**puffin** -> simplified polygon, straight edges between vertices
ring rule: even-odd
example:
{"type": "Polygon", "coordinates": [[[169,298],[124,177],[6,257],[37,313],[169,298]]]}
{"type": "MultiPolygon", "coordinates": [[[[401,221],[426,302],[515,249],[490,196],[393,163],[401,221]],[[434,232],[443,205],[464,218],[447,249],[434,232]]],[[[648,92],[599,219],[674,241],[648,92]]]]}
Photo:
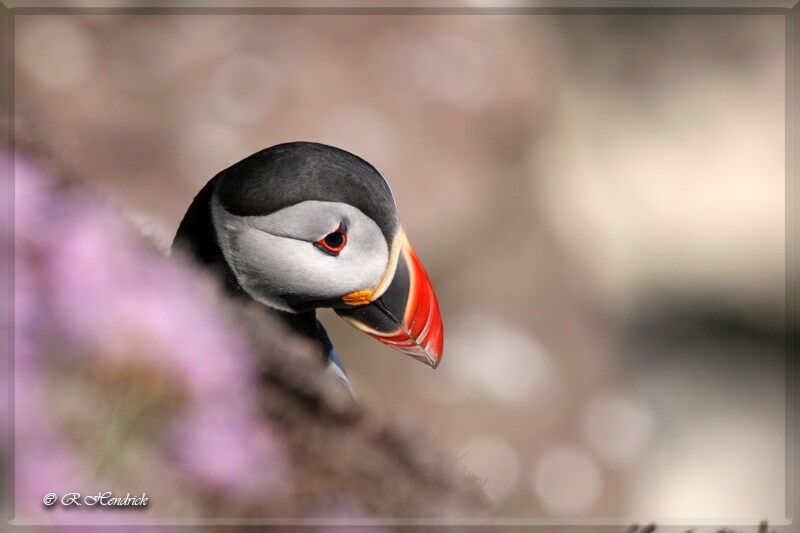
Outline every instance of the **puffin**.
{"type": "Polygon", "coordinates": [[[290,142],[263,149],[215,175],[195,196],[180,223],[172,246],[217,275],[230,295],[258,301],[295,333],[315,342],[328,371],[353,393],[344,365],[315,311],[328,307],[358,330],[399,351],[436,369],[443,353],[444,332],[439,305],[430,280],[401,225],[392,191],[383,174],[367,161],[343,149],[312,142],[290,142]]]}

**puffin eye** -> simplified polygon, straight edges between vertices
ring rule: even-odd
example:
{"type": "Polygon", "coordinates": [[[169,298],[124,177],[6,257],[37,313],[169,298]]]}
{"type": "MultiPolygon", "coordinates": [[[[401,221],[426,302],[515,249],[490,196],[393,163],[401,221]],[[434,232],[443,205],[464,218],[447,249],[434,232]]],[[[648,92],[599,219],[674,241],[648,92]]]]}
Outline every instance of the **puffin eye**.
{"type": "Polygon", "coordinates": [[[321,239],[313,243],[315,247],[327,254],[337,256],[344,248],[347,243],[347,229],[345,223],[341,222],[338,228],[334,232],[330,233],[321,239]]]}

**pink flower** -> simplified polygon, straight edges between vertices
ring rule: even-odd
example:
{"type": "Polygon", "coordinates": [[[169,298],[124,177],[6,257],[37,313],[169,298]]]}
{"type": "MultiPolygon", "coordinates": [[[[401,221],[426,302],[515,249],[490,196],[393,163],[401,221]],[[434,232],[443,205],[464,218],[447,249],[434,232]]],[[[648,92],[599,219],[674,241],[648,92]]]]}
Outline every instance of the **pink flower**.
{"type": "Polygon", "coordinates": [[[195,409],[179,423],[173,436],[174,454],[192,478],[210,487],[240,496],[258,494],[261,500],[268,500],[285,480],[285,463],[283,451],[271,437],[266,424],[253,424],[252,415],[240,407],[210,402],[195,409]]]}
{"type": "MultiPolygon", "coordinates": [[[[193,480],[192,489],[203,492],[221,490],[232,491],[242,498],[260,502],[287,478],[289,465],[281,442],[267,421],[258,414],[258,372],[244,335],[225,312],[228,305],[205,276],[145,245],[113,207],[78,189],[61,190],[24,157],[17,157],[15,252],[15,351],[16,507],[59,523],[66,513],[42,507],[45,492],[96,491],[103,487],[98,473],[86,467],[92,449],[78,449],[66,438],[59,415],[60,389],[48,390],[49,379],[58,379],[58,369],[66,366],[89,385],[97,378],[92,371],[112,363],[143,363],[166,377],[180,399],[179,406],[168,420],[164,440],[151,439],[150,445],[157,449],[153,461],[163,461],[152,469],[172,472],[168,478],[193,480]]],[[[140,521],[145,515],[115,512],[69,513],[91,523],[140,521]]],[[[114,478],[114,469],[101,474],[114,478]]]]}

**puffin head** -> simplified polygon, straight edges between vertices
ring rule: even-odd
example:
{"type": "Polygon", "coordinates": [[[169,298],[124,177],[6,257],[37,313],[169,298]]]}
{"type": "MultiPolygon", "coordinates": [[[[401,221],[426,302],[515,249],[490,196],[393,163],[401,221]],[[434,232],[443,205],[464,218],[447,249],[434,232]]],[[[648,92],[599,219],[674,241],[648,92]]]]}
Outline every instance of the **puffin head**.
{"type": "Polygon", "coordinates": [[[443,345],[443,329],[438,303],[427,274],[402,229],[391,190],[381,173],[366,161],[346,151],[326,145],[306,142],[292,142],[265,149],[224,170],[209,183],[208,200],[216,242],[235,281],[250,297],[281,312],[300,313],[322,307],[330,308],[358,329],[382,342],[435,368],[440,361],[443,345]]]}

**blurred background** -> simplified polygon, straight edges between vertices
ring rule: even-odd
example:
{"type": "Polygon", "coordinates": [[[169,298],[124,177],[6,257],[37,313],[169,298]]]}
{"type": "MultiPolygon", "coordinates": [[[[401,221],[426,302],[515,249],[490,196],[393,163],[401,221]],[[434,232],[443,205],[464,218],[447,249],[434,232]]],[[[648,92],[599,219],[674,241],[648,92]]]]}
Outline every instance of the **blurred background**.
{"type": "Polygon", "coordinates": [[[346,148],[376,165],[391,183],[407,234],[425,264],[438,293],[447,332],[443,364],[435,371],[358,334],[328,311],[320,314],[346,364],[360,401],[410,426],[419,426],[481,479],[501,516],[610,518],[671,521],[782,519],[785,515],[784,288],[785,22],[781,15],[227,15],[23,15],[14,18],[15,121],[77,176],[124,205],[129,218],[166,250],[193,195],[217,172],[264,147],[290,140],[310,140],[346,148]]]}

